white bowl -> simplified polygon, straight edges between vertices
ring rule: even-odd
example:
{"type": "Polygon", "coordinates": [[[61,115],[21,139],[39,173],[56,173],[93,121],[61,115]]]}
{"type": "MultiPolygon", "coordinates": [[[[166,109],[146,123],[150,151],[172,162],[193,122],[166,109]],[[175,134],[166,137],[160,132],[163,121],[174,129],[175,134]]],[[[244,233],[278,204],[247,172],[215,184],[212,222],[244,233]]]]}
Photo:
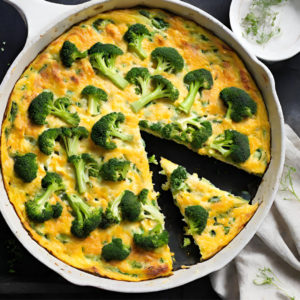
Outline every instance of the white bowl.
{"type": "Polygon", "coordinates": [[[281,30],[280,34],[272,38],[269,42],[264,45],[260,45],[253,41],[242,36],[244,29],[241,25],[242,19],[246,16],[253,1],[254,0],[232,0],[230,11],[230,22],[232,30],[238,39],[250,52],[254,53],[257,57],[266,61],[273,62],[285,60],[292,57],[300,52],[300,0],[289,0],[286,2],[283,0],[283,5],[271,7],[275,11],[280,13],[277,16],[281,30]]]}

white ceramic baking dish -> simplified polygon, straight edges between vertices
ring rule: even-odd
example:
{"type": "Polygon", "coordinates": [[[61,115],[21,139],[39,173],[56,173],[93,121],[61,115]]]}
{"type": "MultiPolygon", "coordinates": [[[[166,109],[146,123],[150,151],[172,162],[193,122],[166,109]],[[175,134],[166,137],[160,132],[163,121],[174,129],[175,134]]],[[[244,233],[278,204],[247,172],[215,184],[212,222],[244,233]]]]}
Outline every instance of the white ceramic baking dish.
{"type": "Polygon", "coordinates": [[[144,5],[168,10],[176,14],[191,20],[211,30],[234,49],[242,59],[253,76],[263,95],[269,114],[272,132],[272,159],[269,167],[260,186],[254,201],[261,203],[257,211],[251,220],[238,236],[226,247],[211,259],[193,266],[188,269],[182,269],[175,272],[173,276],[138,283],[112,280],[91,275],[69,266],[50,254],[30,237],[23,227],[8,198],[1,179],[0,185],[0,207],[2,214],[10,228],[19,240],[30,253],[47,266],[74,284],[92,286],[113,291],[124,292],[151,292],[169,289],[185,284],[220,269],[232,260],[245,246],[253,236],[269,211],[278,188],[284,161],[284,124],[282,112],[275,89],[275,85],[273,77],[269,70],[241,45],[233,35],[225,26],[208,14],[193,6],[182,2],[167,0],[151,0],[146,1],[138,0],[95,0],[76,6],[66,6],[50,3],[43,0],[5,0],[13,5],[20,11],[28,26],[28,37],[25,47],[11,66],[0,87],[0,117],[2,122],[9,96],[13,88],[23,71],[38,54],[51,42],[74,24],[101,12],[114,9],[133,7],[137,5],[144,5]]]}

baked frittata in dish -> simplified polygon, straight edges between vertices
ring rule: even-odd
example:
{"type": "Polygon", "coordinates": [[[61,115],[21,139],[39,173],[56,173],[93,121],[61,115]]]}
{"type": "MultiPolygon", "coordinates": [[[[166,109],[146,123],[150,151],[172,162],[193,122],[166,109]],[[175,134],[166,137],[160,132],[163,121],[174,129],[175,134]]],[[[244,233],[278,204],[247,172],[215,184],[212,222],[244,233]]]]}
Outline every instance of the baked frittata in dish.
{"type": "MultiPolygon", "coordinates": [[[[2,170],[6,191],[22,223],[33,239],[58,258],[72,266],[91,273],[119,280],[140,281],[172,274],[172,260],[168,242],[169,237],[164,225],[164,217],[157,203],[158,194],[154,190],[145,145],[140,134],[140,129],[161,137],[183,144],[202,155],[208,155],[236,166],[250,173],[263,175],[270,160],[270,128],[267,112],[261,95],[252,78],[235,52],[211,32],[186,19],[158,9],[136,8],[102,13],[73,27],[50,44],[26,69],[12,91],[2,128],[1,151],[2,170]]],[[[239,200],[244,205],[231,211],[236,220],[221,244],[215,239],[206,240],[212,246],[200,249],[204,259],[213,255],[229,242],[249,219],[256,209],[239,200]]],[[[227,212],[236,198],[219,191],[228,201],[227,212]]],[[[225,224],[214,229],[217,235],[229,224],[225,224]]],[[[196,239],[199,245],[204,236],[200,235],[196,239]]],[[[194,179],[195,189],[201,183],[194,179]]]]}
{"type": "Polygon", "coordinates": [[[253,215],[258,207],[258,203],[253,205],[249,205],[247,200],[233,195],[228,192],[220,190],[209,181],[204,178],[199,179],[197,174],[189,175],[185,168],[162,158],[160,163],[163,169],[162,174],[167,175],[167,183],[162,187],[165,189],[170,189],[172,193],[175,203],[179,208],[185,222],[187,223],[186,234],[192,235],[196,244],[200,247],[201,260],[205,260],[213,256],[229,243],[243,228],[253,215]]]}

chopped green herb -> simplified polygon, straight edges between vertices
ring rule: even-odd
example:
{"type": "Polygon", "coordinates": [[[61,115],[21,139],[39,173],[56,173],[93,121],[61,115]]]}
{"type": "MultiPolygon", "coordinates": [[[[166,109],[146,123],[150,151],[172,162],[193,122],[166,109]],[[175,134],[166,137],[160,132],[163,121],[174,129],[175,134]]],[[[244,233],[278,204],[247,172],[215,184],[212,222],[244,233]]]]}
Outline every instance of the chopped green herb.
{"type": "Polygon", "coordinates": [[[14,101],[12,101],[11,109],[10,112],[9,121],[13,123],[15,121],[18,111],[18,104],[14,101]]]}
{"type": "Polygon", "coordinates": [[[215,237],[216,236],[216,232],[213,230],[212,230],[209,232],[212,237],[215,237]]]}
{"type": "Polygon", "coordinates": [[[250,8],[250,12],[243,18],[241,25],[245,30],[245,35],[243,32],[243,36],[249,39],[256,41],[256,43],[261,45],[265,44],[273,37],[279,34],[281,31],[278,24],[275,24],[277,18],[278,12],[276,12],[271,8],[274,6],[278,6],[282,4],[288,0],[254,0],[250,8]]]}
{"type": "Polygon", "coordinates": [[[158,160],[157,162],[156,158],[154,153],[151,157],[148,157],[148,162],[150,163],[154,163],[152,164],[158,165],[158,160]]]}
{"type": "Polygon", "coordinates": [[[229,233],[230,229],[230,227],[228,226],[224,226],[225,235],[227,235],[229,233]]]}
{"type": "Polygon", "coordinates": [[[132,261],[131,264],[132,268],[135,269],[140,269],[144,266],[139,262],[135,261],[132,261]]]}
{"type": "Polygon", "coordinates": [[[211,197],[208,201],[210,203],[216,203],[221,201],[221,196],[215,196],[211,197]]]}
{"type": "Polygon", "coordinates": [[[63,234],[58,234],[56,237],[57,240],[64,244],[67,243],[71,242],[70,241],[70,236],[66,234],[61,233],[63,234]]]}

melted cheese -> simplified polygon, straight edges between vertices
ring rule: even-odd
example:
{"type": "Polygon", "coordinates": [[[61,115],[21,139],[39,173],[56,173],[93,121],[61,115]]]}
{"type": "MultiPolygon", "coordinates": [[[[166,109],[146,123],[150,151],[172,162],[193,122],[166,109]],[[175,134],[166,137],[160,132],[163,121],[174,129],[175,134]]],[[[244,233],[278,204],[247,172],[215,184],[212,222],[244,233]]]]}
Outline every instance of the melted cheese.
{"type": "MultiPolygon", "coordinates": [[[[156,201],[157,195],[154,191],[146,153],[143,145],[138,126],[138,121],[143,118],[153,122],[162,121],[168,124],[176,113],[168,100],[160,100],[135,114],[130,110],[130,104],[140,97],[135,94],[134,86],[130,85],[123,91],[119,89],[106,78],[100,75],[96,75],[87,58],[75,61],[70,68],[64,68],[58,56],[64,41],[68,40],[75,44],[80,51],[87,50],[97,42],[117,44],[125,53],[117,57],[116,66],[122,77],[134,66],[147,67],[151,73],[155,67],[149,57],[142,62],[134,53],[127,51],[128,44],[122,39],[129,25],[143,22],[152,32],[151,21],[139,14],[136,9],[111,11],[94,17],[74,27],[51,43],[29,66],[16,84],[11,95],[7,109],[9,113],[13,100],[18,106],[18,114],[14,122],[10,122],[8,113],[3,123],[1,145],[1,157],[4,182],[9,198],[25,228],[38,243],[63,261],[77,268],[96,274],[120,280],[138,281],[172,274],[172,262],[169,247],[165,246],[153,251],[143,251],[135,247],[132,239],[133,233],[143,227],[146,231],[155,225],[154,221],[146,220],[134,223],[123,222],[106,230],[96,229],[88,238],[81,240],[71,235],[70,229],[73,218],[69,205],[55,195],[49,200],[53,203],[60,202],[64,209],[61,217],[56,220],[52,219],[42,224],[33,224],[28,218],[25,212],[24,203],[41,191],[41,179],[46,175],[45,168],[61,175],[68,188],[67,193],[75,193],[76,180],[73,166],[67,162],[67,158],[64,148],[56,142],[55,152],[49,157],[41,153],[37,145],[38,136],[46,129],[67,125],[52,114],[47,117],[48,125],[38,126],[30,122],[27,110],[32,100],[44,90],[51,90],[56,98],[67,97],[73,101],[70,112],[77,111],[81,119],[80,126],[84,126],[90,131],[93,125],[101,116],[114,111],[122,111],[126,116],[126,120],[122,127],[125,131],[134,135],[134,140],[129,143],[118,141],[118,148],[112,151],[107,151],[94,145],[90,138],[80,142],[80,153],[88,152],[98,159],[108,160],[113,157],[123,157],[130,161],[140,172],[131,168],[127,176],[132,180],[117,183],[103,182],[92,178],[93,185],[83,196],[89,205],[106,208],[110,200],[118,196],[123,190],[128,189],[136,193],[145,188],[149,189],[151,198],[156,201]],[[12,155],[17,151],[22,154],[32,152],[36,154],[39,166],[37,179],[27,185],[14,176],[12,155]],[[131,245],[132,249],[130,256],[122,262],[105,263],[100,258],[101,248],[113,238],[120,237],[124,243],[131,245]],[[86,101],[81,96],[82,89],[90,83],[106,91],[108,95],[108,101],[102,105],[101,115],[93,117],[88,114],[86,101]],[[111,19],[115,24],[109,24],[102,32],[96,31],[91,25],[98,18],[111,19]]],[[[266,110],[260,93],[244,65],[235,53],[219,39],[210,32],[192,22],[159,10],[151,10],[165,19],[171,26],[166,31],[166,38],[156,33],[152,42],[144,38],[143,46],[148,54],[157,47],[166,46],[175,47],[185,59],[185,69],[179,74],[164,74],[180,90],[180,96],[175,105],[179,104],[188,93],[183,83],[183,76],[189,71],[204,67],[213,73],[214,85],[210,91],[204,91],[201,99],[197,97],[192,109],[200,115],[210,115],[212,119],[223,120],[221,124],[213,123],[213,136],[220,134],[224,129],[233,128],[249,136],[251,152],[250,160],[239,166],[250,172],[262,174],[270,158],[270,129],[266,110]],[[237,124],[222,119],[226,111],[218,96],[221,89],[228,86],[234,86],[245,89],[257,103],[258,110],[255,116],[237,124]],[[265,153],[265,164],[259,161],[252,156],[257,148],[261,148],[265,153]],[[201,38],[204,34],[210,41],[205,41],[201,38]],[[217,47],[217,53],[210,50],[217,47]]],[[[199,150],[199,154],[212,155],[222,160],[219,155],[210,153],[204,148],[199,150]]],[[[226,239],[232,236],[236,228],[226,239]]]]}
{"type": "MultiPolygon", "coordinates": [[[[201,259],[205,260],[213,256],[229,243],[242,229],[251,218],[255,212],[259,204],[249,205],[247,201],[239,197],[236,197],[225,191],[219,189],[205,179],[199,179],[196,173],[192,175],[188,175],[188,177],[185,181],[189,188],[189,192],[185,191],[180,191],[173,195],[175,203],[179,208],[186,221],[185,210],[187,206],[200,205],[206,209],[209,213],[207,224],[201,235],[197,234],[192,234],[196,244],[199,246],[202,257],[201,259]]],[[[163,158],[162,157],[161,164],[170,182],[171,173],[179,166],[175,164],[163,158]]]]}

